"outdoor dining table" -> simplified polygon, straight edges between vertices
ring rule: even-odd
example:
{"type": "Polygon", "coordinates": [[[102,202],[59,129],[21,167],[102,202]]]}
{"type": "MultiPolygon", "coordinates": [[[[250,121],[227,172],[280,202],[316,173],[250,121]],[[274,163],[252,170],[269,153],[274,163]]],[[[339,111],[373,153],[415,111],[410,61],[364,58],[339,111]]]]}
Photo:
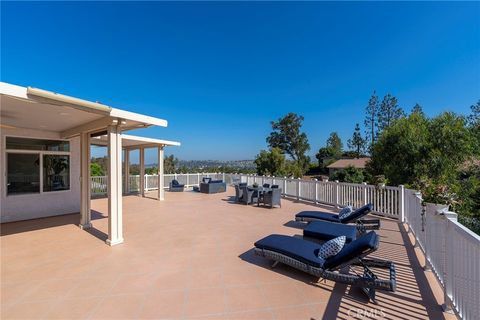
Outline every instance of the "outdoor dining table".
{"type": "Polygon", "coordinates": [[[257,191],[257,206],[261,205],[260,204],[260,195],[270,191],[273,189],[269,187],[268,188],[266,187],[260,186],[256,187],[252,186],[248,186],[248,189],[252,190],[257,191]]]}

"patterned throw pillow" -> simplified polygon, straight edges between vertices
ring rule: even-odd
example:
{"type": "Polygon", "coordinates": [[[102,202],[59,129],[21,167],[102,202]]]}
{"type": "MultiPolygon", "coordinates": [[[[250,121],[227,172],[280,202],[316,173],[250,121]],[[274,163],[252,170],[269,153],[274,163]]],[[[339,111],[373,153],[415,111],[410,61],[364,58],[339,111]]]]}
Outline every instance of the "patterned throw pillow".
{"type": "Polygon", "coordinates": [[[353,211],[353,207],[350,205],[345,207],[339,212],[338,216],[340,220],[346,219],[353,211]]]}
{"type": "Polygon", "coordinates": [[[326,259],[333,256],[337,255],[342,249],[344,246],[346,241],[346,237],[345,236],[342,236],[338,237],[328,241],[321,246],[318,254],[319,258],[326,259]]]}

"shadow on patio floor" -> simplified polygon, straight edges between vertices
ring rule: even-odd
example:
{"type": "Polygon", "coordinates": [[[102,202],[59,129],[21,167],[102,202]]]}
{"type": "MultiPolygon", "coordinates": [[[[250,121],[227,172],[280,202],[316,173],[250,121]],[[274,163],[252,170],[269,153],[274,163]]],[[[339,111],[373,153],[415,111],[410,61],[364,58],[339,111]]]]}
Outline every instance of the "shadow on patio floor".
{"type": "MultiPolygon", "coordinates": [[[[15,222],[7,223],[0,224],[1,236],[4,236],[26,232],[34,231],[44,229],[57,227],[67,225],[78,225],[80,220],[80,213],[71,213],[73,214],[68,214],[50,217],[40,218],[15,222]]],[[[91,209],[91,217],[92,221],[101,219],[105,219],[109,217],[99,212],[91,209]]]]}

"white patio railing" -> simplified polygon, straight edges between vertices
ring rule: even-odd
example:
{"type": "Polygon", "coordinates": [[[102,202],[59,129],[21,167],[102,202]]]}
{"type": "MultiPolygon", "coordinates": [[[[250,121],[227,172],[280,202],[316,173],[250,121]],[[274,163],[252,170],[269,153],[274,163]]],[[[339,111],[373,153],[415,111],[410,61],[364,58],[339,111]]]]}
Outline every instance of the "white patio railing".
{"type": "MultiPolygon", "coordinates": [[[[221,173],[189,173],[187,174],[164,174],[164,188],[168,188],[171,181],[175,179],[179,181],[180,184],[185,184],[186,187],[198,186],[204,177],[208,177],[217,180],[223,180],[231,184],[231,178],[229,175],[221,173]]],[[[107,192],[107,176],[91,176],[91,192],[93,196],[105,195],[107,192]]],[[[151,175],[145,174],[144,184],[145,191],[158,190],[158,175],[151,175]]],[[[138,192],[140,189],[140,175],[129,175],[129,192],[138,192]]],[[[127,190],[124,184],[123,186],[123,190],[127,190]]]]}
{"type": "MultiPolygon", "coordinates": [[[[164,174],[164,188],[168,188],[170,182],[175,179],[189,187],[196,186],[201,182],[203,177],[222,180],[229,184],[236,182],[245,182],[250,185],[254,183],[261,185],[266,183],[279,185],[284,197],[310,202],[314,204],[327,204],[338,208],[347,205],[358,207],[368,203],[373,204],[375,214],[395,218],[404,223],[409,232],[413,234],[416,244],[423,252],[426,258],[426,269],[430,269],[434,272],[442,286],[445,298],[445,308],[454,310],[457,315],[464,319],[477,319],[480,314],[480,237],[458,222],[455,213],[446,211],[440,211],[433,205],[429,205],[425,208],[422,204],[421,194],[414,190],[406,189],[402,186],[395,187],[389,186],[375,186],[364,184],[342,183],[338,182],[295,179],[291,178],[238,174],[210,173],[191,173],[187,174],[164,174]]],[[[92,195],[105,194],[107,182],[106,177],[92,177],[92,195]]],[[[158,189],[158,175],[145,175],[145,191],[158,189]]],[[[140,180],[138,175],[131,175],[129,182],[129,191],[138,191],[140,180]]]]}
{"type": "Polygon", "coordinates": [[[328,181],[305,180],[282,177],[274,177],[251,175],[229,175],[248,184],[256,183],[262,186],[264,183],[273,184],[277,184],[282,190],[282,195],[300,200],[309,201],[315,203],[320,203],[340,207],[348,205],[359,207],[369,203],[373,204],[375,213],[380,215],[403,219],[404,209],[402,198],[404,188],[401,186],[397,187],[383,186],[375,186],[364,184],[343,183],[328,181]]]}
{"type": "Polygon", "coordinates": [[[423,208],[421,194],[413,190],[405,189],[405,223],[409,230],[415,237],[415,245],[421,249],[426,259],[426,269],[433,271],[441,284],[444,292],[444,309],[453,309],[461,319],[478,319],[480,312],[480,236],[476,234],[458,222],[456,213],[447,211],[446,208],[442,209],[440,205],[428,204],[423,208]]]}

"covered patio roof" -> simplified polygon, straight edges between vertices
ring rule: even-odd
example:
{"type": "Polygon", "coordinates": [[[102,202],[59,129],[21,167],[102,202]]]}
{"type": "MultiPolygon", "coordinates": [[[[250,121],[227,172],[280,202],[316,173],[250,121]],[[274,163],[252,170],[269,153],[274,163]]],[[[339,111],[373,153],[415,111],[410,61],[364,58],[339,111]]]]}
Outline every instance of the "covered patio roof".
{"type": "Polygon", "coordinates": [[[1,126],[5,128],[23,128],[59,132],[62,138],[69,138],[80,135],[81,132],[103,130],[109,125],[117,125],[121,127],[121,131],[157,126],[166,127],[169,123],[165,120],[110,107],[97,102],[93,102],[39,89],[14,85],[0,82],[0,91],[2,106],[0,113],[1,117],[1,126]]]}
{"type": "MultiPolygon", "coordinates": [[[[125,135],[125,131],[153,126],[166,127],[168,124],[166,120],[114,108],[98,102],[94,102],[31,87],[24,87],[0,82],[1,116],[0,128],[9,130],[26,129],[58,133],[58,137],[62,139],[69,139],[75,137],[80,137],[80,179],[81,204],[80,209],[81,217],[79,226],[83,229],[91,228],[91,220],[90,197],[91,193],[90,174],[90,147],[92,143],[108,146],[108,177],[107,181],[108,197],[108,215],[109,223],[107,244],[112,245],[123,243],[122,200],[122,178],[128,181],[129,149],[140,149],[141,183],[141,194],[144,195],[143,177],[144,167],[144,148],[158,147],[158,178],[159,185],[163,185],[163,163],[165,146],[180,146],[179,142],[125,135]],[[122,150],[125,150],[125,176],[122,177],[122,150]]],[[[164,188],[159,188],[158,199],[163,201],[164,195],[164,188]]]]}

